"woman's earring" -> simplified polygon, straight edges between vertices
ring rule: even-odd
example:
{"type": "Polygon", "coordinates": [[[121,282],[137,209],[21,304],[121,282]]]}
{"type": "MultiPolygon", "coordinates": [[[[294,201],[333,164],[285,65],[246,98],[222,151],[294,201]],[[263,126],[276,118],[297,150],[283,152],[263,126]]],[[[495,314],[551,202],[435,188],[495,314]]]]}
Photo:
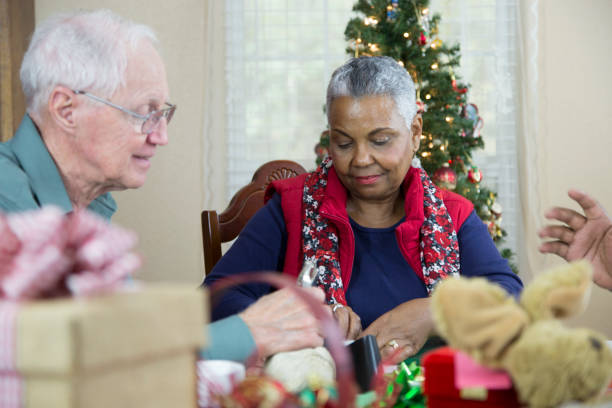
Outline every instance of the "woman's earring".
{"type": "Polygon", "coordinates": [[[420,160],[416,154],[416,150],[413,155],[413,160],[412,158],[411,166],[415,168],[422,168],[422,166],[420,160]]]}

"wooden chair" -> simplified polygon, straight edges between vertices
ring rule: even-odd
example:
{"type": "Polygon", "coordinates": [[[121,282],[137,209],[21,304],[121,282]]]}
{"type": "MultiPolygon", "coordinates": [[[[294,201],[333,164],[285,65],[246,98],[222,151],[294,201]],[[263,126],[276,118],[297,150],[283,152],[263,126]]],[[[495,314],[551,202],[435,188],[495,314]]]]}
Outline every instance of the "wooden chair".
{"type": "Polygon", "coordinates": [[[209,274],[215,265],[221,257],[221,243],[231,241],[236,238],[248,221],[264,204],[264,193],[269,183],[275,180],[290,178],[307,172],[301,165],[292,161],[285,160],[269,161],[256,170],[250,183],[240,189],[232,198],[227,208],[219,214],[213,210],[204,210],[201,214],[201,219],[203,239],[203,248],[205,264],[205,275],[209,274]]]}

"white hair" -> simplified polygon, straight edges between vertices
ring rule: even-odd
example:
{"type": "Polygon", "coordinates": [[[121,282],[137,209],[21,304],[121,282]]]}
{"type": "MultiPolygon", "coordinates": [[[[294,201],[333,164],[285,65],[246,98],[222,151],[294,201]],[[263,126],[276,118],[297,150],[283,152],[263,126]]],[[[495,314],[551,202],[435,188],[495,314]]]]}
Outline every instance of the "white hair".
{"type": "Polygon", "coordinates": [[[22,62],[20,76],[27,106],[27,111],[31,114],[40,112],[47,103],[52,89],[59,84],[75,90],[87,90],[96,92],[99,96],[107,98],[125,83],[125,74],[129,52],[135,49],[142,40],[147,40],[154,45],[158,42],[151,28],[125,19],[108,10],[80,11],[57,15],[46,20],[36,28],[22,62]]]}
{"type": "Polygon", "coordinates": [[[409,130],[416,113],[416,93],[414,83],[407,71],[392,58],[384,56],[370,57],[366,57],[352,58],[343,65],[335,70],[330,80],[327,91],[326,111],[329,119],[330,105],[335,98],[345,96],[356,98],[367,96],[383,95],[390,96],[394,101],[399,114],[404,118],[409,130]]]}

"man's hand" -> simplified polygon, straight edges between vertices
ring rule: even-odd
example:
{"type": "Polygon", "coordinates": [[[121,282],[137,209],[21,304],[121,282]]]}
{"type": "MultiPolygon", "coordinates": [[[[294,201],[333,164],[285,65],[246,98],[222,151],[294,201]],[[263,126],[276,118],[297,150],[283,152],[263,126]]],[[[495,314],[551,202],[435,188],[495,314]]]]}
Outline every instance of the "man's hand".
{"type": "MultiPolygon", "coordinates": [[[[296,350],[309,347],[315,347],[323,345],[323,338],[319,323],[305,303],[292,290],[285,288],[263,297],[239,314],[250,330],[256,344],[260,359],[279,352],[296,350]]],[[[323,306],[325,297],[322,290],[318,288],[298,289],[305,290],[318,299],[323,306]]]]}
{"type": "Polygon", "coordinates": [[[547,225],[539,231],[540,238],[552,238],[557,240],[543,243],[539,248],[542,253],[554,253],[568,261],[572,261],[584,258],[592,262],[594,273],[593,280],[599,286],[612,290],[612,221],[601,206],[593,198],[582,192],[575,190],[570,190],[568,195],[579,204],[584,211],[584,215],[568,208],[558,207],[552,208],[545,214],[546,218],[562,222],[565,225],[547,225]]]}
{"type": "Polygon", "coordinates": [[[430,298],[418,298],[403,303],[376,319],[362,334],[362,336],[370,334],[375,336],[383,359],[394,355],[393,363],[398,363],[407,358],[417,353],[425,343],[427,339],[432,332],[434,326],[429,307],[430,303],[430,298]]]}
{"type": "Polygon", "coordinates": [[[345,339],[353,340],[358,338],[362,329],[360,317],[348,306],[344,306],[340,304],[329,305],[340,328],[341,333],[344,335],[345,339]]]}

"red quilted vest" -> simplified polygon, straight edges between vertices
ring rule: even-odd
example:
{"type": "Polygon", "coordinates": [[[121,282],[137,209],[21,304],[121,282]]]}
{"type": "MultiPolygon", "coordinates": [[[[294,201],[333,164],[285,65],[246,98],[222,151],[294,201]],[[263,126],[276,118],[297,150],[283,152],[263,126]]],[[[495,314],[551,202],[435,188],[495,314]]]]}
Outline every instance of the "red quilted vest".
{"type": "MultiPolygon", "coordinates": [[[[283,272],[297,277],[303,263],[302,240],[301,235],[303,211],[302,200],[304,182],[307,173],[293,178],[273,181],[266,190],[265,199],[266,203],[277,192],[281,197],[281,204],[287,231],[287,244],[283,272]]],[[[346,208],[347,193],[333,167],[329,171],[325,198],[322,202],[320,212],[322,216],[337,227],[339,235],[339,255],[342,279],[345,289],[349,284],[352,272],[355,243],[346,208]]],[[[422,268],[420,259],[419,240],[419,231],[424,219],[423,200],[423,187],[416,169],[411,167],[404,181],[406,219],[395,230],[401,252],[414,271],[422,278],[422,268]]],[[[443,200],[457,232],[473,210],[473,204],[462,196],[445,190],[441,190],[443,200]]]]}

